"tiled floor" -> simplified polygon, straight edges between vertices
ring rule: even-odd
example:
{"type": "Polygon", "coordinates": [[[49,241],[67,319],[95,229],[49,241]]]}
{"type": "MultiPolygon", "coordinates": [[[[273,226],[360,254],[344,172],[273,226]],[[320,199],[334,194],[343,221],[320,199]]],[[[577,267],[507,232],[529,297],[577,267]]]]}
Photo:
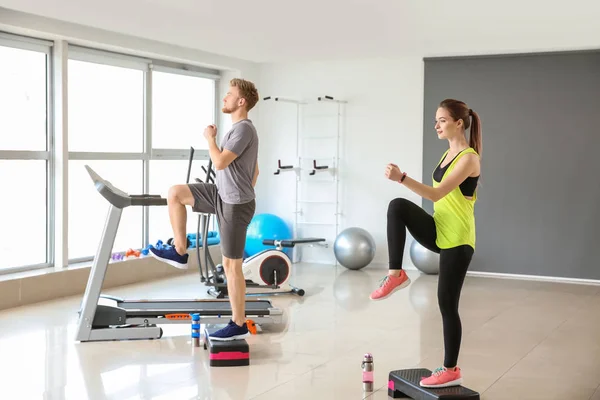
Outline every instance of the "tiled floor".
{"type": "MultiPolygon", "coordinates": [[[[251,367],[209,368],[206,351],[191,346],[188,324],[164,326],[164,338],[157,341],[74,343],[74,334],[80,298],[74,297],[0,312],[0,399],[257,399],[387,399],[387,377],[390,370],[423,366],[432,370],[442,362],[442,333],[436,295],[437,277],[408,271],[414,283],[385,301],[371,302],[367,297],[385,271],[372,267],[357,271],[318,265],[298,265],[293,283],[305,289],[306,297],[284,296],[272,297],[273,303],[284,311],[285,323],[279,326],[265,326],[262,333],[250,338],[251,367]],[[374,353],[376,392],[362,394],[360,363],[365,352],[374,353]]],[[[600,286],[590,286],[467,277],[462,298],[463,342],[459,364],[464,372],[465,386],[478,391],[483,399],[600,399],[600,286]]],[[[194,275],[110,290],[111,294],[128,297],[200,297],[205,292],[194,275]]]]}

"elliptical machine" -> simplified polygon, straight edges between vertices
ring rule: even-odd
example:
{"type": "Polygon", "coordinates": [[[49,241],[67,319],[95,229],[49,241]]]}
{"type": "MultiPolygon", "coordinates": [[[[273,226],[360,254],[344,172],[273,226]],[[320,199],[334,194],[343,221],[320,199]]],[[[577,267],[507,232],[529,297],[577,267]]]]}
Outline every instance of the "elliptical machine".
{"type": "MultiPolygon", "coordinates": [[[[283,248],[292,248],[297,244],[325,242],[325,238],[306,238],[302,239],[294,239],[282,240],[266,239],[262,241],[264,245],[276,246],[275,249],[266,249],[244,260],[242,268],[246,283],[246,295],[293,294],[300,296],[305,294],[305,290],[292,286],[289,282],[292,271],[292,262],[287,254],[283,252],[283,248]]],[[[216,298],[220,299],[228,297],[226,276],[222,264],[215,265],[208,249],[208,232],[210,221],[210,214],[199,213],[195,244],[197,260],[199,265],[201,282],[209,286],[208,293],[216,298]],[[202,263],[199,248],[200,237],[204,251],[204,263],[202,263]]],[[[202,170],[206,173],[206,183],[214,183],[215,173],[212,167],[212,160],[209,159],[208,168],[202,166],[202,170]]],[[[194,150],[192,147],[189,162],[187,179],[188,183],[190,174],[194,150]]],[[[195,178],[195,182],[204,183],[201,179],[195,178]]]]}

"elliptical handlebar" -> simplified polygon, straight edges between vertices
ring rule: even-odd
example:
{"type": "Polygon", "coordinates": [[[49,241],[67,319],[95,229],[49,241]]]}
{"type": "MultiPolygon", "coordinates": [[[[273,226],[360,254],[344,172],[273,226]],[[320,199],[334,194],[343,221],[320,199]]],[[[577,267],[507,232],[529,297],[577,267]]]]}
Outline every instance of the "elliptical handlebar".
{"type": "Polygon", "coordinates": [[[216,179],[216,174],[213,168],[212,167],[212,161],[210,158],[208,164],[208,170],[207,168],[203,166],[201,167],[202,169],[206,174],[206,183],[214,183],[215,177],[216,179]]]}
{"type": "Polygon", "coordinates": [[[274,246],[279,247],[293,248],[296,245],[289,240],[280,240],[268,239],[264,239],[262,243],[264,245],[270,245],[274,246]]]}
{"type": "Polygon", "coordinates": [[[282,240],[272,239],[263,239],[263,245],[271,245],[279,247],[292,248],[297,244],[316,243],[325,241],[325,238],[304,238],[300,239],[286,239],[282,240]]]}
{"type": "Polygon", "coordinates": [[[159,195],[146,194],[136,195],[131,195],[115,187],[108,181],[99,176],[89,165],[84,165],[93,182],[98,192],[115,207],[122,209],[129,206],[160,206],[167,205],[167,199],[162,197],[159,195]]]}
{"type": "MultiPolygon", "coordinates": [[[[204,262],[206,277],[204,275],[200,258],[199,243],[198,239],[196,241],[196,249],[197,259],[201,277],[201,282],[205,283],[205,280],[211,283],[211,280],[214,280],[213,284],[216,284],[217,275],[216,270],[216,266],[212,258],[208,249],[208,232],[210,221],[210,214],[200,213],[198,217],[198,226],[196,234],[198,238],[202,237],[202,246],[204,250],[204,256],[205,262],[204,262]],[[200,235],[200,229],[202,229],[202,233],[200,235]],[[212,270],[212,278],[210,273],[212,270]]],[[[212,177],[215,173],[212,167],[212,161],[209,157],[207,168],[203,166],[201,167],[206,174],[205,183],[211,184],[215,181],[212,177]]]]}
{"type": "MultiPolygon", "coordinates": [[[[210,214],[206,213],[198,213],[198,222],[196,232],[196,241],[195,246],[201,282],[216,285],[217,274],[215,264],[208,250],[208,242],[207,238],[210,221],[210,214]],[[203,270],[203,265],[200,254],[200,240],[202,240],[202,247],[204,250],[204,266],[205,270],[203,270]]],[[[214,183],[216,177],[216,173],[212,167],[213,163],[209,156],[207,167],[203,166],[201,168],[206,174],[205,182],[198,178],[194,178],[194,183],[205,183],[210,184],[214,183]]],[[[190,153],[188,161],[188,166],[186,179],[186,183],[190,182],[192,166],[195,151],[193,147],[190,147],[190,153]]]]}

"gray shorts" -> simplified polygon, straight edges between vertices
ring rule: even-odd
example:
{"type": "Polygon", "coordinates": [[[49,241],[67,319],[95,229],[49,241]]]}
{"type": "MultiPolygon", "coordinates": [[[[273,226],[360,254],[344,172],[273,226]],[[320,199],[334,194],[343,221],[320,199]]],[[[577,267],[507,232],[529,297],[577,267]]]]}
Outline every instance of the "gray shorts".
{"type": "Polygon", "coordinates": [[[188,184],[194,199],[194,204],[192,208],[194,212],[215,214],[217,219],[219,230],[221,248],[223,256],[230,259],[243,259],[244,253],[247,229],[254,215],[256,206],[254,200],[241,204],[236,204],[224,203],[219,196],[217,188],[215,184],[195,183],[188,184]]]}

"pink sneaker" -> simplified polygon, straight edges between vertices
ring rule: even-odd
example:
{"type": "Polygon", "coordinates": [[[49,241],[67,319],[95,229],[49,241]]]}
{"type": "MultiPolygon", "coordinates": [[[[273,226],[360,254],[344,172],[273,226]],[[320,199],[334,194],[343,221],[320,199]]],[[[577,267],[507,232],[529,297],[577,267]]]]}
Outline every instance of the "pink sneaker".
{"type": "Polygon", "coordinates": [[[370,296],[370,300],[381,300],[386,298],[392,294],[396,291],[405,287],[410,284],[410,280],[403,269],[401,273],[399,277],[397,277],[390,275],[385,276],[381,281],[379,288],[372,292],[370,296]]]}
{"type": "Polygon", "coordinates": [[[444,367],[440,367],[433,371],[432,375],[428,377],[423,377],[420,382],[420,387],[435,388],[440,388],[452,386],[457,386],[462,384],[462,377],[460,368],[456,367],[454,371],[448,369],[444,367]]]}

